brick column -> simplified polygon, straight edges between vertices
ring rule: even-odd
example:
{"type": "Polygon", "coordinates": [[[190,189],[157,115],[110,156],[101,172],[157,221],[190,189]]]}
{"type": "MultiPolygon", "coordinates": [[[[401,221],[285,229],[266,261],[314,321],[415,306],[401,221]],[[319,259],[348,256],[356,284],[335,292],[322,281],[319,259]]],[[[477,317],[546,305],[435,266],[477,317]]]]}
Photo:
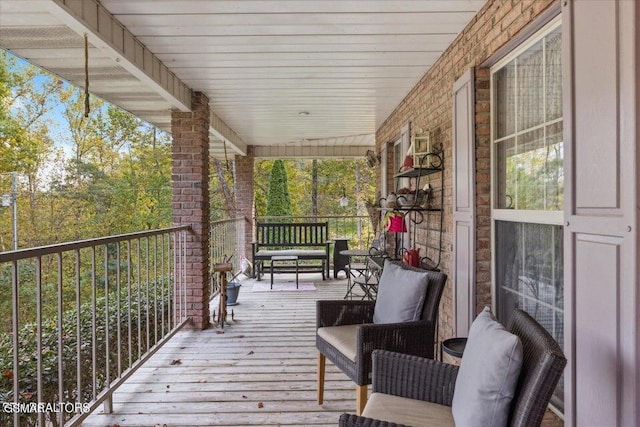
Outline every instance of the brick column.
{"type": "Polygon", "coordinates": [[[243,157],[236,156],[235,167],[235,202],[237,210],[237,217],[245,217],[245,251],[244,256],[251,260],[251,243],[253,240],[254,199],[254,163],[255,159],[253,146],[247,146],[247,155],[243,157]]]}
{"type": "Polygon", "coordinates": [[[210,283],[209,242],[210,220],[209,183],[209,122],[210,118],[209,101],[204,94],[197,92],[192,95],[192,112],[172,111],[172,141],[173,221],[175,225],[190,225],[194,231],[187,236],[186,249],[187,315],[192,318],[194,329],[206,329],[209,325],[209,301],[210,283]]]}

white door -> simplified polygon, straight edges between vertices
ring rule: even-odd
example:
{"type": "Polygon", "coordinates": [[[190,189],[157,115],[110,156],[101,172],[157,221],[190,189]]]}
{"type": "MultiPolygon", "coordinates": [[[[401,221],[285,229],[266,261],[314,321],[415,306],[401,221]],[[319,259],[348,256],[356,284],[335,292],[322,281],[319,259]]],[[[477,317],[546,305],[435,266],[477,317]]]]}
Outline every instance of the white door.
{"type": "Polygon", "coordinates": [[[638,68],[640,4],[630,1],[564,1],[563,13],[566,29],[563,33],[564,102],[567,125],[565,129],[565,262],[565,318],[566,330],[565,349],[569,362],[565,374],[565,422],[567,426],[640,426],[639,322],[638,255],[638,149],[637,145],[639,98],[638,68]]]}
{"type": "Polygon", "coordinates": [[[475,159],[474,104],[474,78],[473,69],[469,69],[453,86],[453,209],[454,230],[453,243],[453,284],[455,311],[455,336],[467,336],[469,328],[475,313],[475,159]]]}

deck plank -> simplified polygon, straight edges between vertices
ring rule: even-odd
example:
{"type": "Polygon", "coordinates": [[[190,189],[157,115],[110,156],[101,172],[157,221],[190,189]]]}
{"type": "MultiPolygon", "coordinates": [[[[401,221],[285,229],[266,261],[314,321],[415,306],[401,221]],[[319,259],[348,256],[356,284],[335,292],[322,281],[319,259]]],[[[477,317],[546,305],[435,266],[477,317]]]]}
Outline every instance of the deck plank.
{"type": "Polygon", "coordinates": [[[315,301],[319,299],[342,299],[346,286],[344,281],[324,281],[316,280],[316,291],[269,292],[251,292],[251,281],[243,283],[239,296],[239,304],[233,307],[234,317],[225,328],[223,333],[217,328],[200,331],[185,330],[178,333],[113,394],[113,414],[104,414],[101,408],[85,420],[82,426],[207,426],[335,426],[341,413],[355,411],[355,385],[343,374],[328,362],[325,389],[325,403],[319,406],[316,401],[315,301]]]}

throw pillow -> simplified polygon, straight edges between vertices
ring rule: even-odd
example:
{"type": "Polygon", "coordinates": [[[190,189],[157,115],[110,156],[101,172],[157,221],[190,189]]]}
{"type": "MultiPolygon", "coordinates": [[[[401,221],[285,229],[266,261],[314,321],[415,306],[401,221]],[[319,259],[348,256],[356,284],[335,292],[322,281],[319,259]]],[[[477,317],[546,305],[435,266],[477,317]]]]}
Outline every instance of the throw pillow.
{"type": "Polygon", "coordinates": [[[407,267],[398,262],[386,262],[379,280],[377,295],[374,311],[373,322],[378,324],[389,323],[395,323],[419,320],[426,296],[427,288],[429,281],[427,272],[407,267]]]}
{"type": "Polygon", "coordinates": [[[486,426],[498,427],[507,425],[511,400],[514,395],[522,365],[523,351],[519,337],[506,330],[503,325],[496,321],[487,306],[472,323],[456,381],[452,405],[452,413],[457,427],[486,426]]]}

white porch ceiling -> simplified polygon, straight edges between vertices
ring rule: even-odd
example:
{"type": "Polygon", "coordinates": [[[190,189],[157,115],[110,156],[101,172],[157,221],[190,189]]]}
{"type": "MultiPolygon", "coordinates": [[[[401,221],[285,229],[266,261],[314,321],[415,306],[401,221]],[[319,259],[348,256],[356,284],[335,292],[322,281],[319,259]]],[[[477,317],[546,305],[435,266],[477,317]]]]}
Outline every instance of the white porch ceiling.
{"type": "Polygon", "coordinates": [[[261,156],[279,156],[296,146],[296,152],[330,156],[350,157],[363,155],[374,139],[359,135],[373,135],[376,130],[483,5],[485,0],[181,0],[103,0],[99,2],[111,21],[97,13],[93,28],[90,5],[96,0],[0,0],[0,46],[80,86],[84,85],[83,34],[88,33],[93,46],[90,53],[90,88],[93,93],[118,105],[165,130],[170,130],[170,108],[184,108],[184,91],[172,91],[181,83],[188,89],[207,93],[214,116],[212,123],[212,154],[223,154],[221,141],[226,140],[228,152],[244,153],[247,145],[254,145],[261,156]],[[139,70],[143,62],[130,61],[116,49],[122,30],[149,52],[143,55],[148,64],[153,55],[154,66],[145,73],[139,70]]]}

